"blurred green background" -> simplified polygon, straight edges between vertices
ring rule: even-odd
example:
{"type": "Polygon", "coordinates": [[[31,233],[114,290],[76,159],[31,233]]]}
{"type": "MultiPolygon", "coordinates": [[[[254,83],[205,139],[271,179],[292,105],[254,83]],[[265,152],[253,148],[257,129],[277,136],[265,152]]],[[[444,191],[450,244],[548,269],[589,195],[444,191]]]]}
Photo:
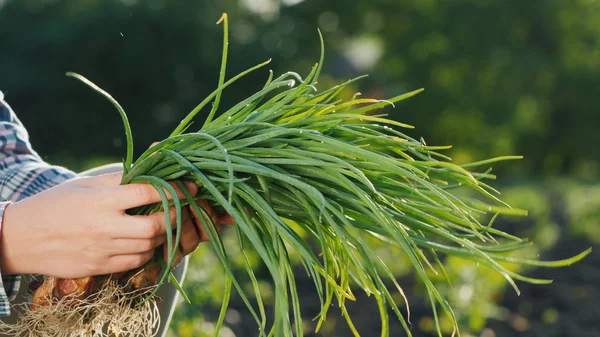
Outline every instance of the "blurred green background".
{"type": "MultiPolygon", "coordinates": [[[[546,259],[568,257],[590,246],[596,249],[585,261],[563,270],[531,270],[527,274],[555,279],[551,286],[521,284],[522,296],[517,296],[497,275],[462,260],[445,260],[453,282],[444,289],[456,309],[464,336],[600,336],[600,245],[600,103],[600,1],[590,0],[353,0],[177,0],[0,0],[0,89],[28,129],[35,149],[49,162],[80,170],[117,160],[124,155],[124,137],[119,116],[107,102],[77,82],[64,76],[66,70],[81,73],[114,95],[129,113],[138,152],[168,135],[183,116],[217,85],[223,29],[215,24],[222,12],[229,12],[231,25],[229,75],[272,57],[275,73],[291,70],[306,74],[319,55],[317,27],[322,30],[326,43],[326,57],[320,89],[366,72],[371,75],[353,88],[369,97],[384,98],[424,86],[425,92],[388,111],[393,118],[417,126],[410,135],[424,138],[429,144],[454,145],[448,153],[459,163],[507,154],[524,154],[524,160],[499,164],[494,170],[501,177],[495,184],[509,203],[531,211],[527,218],[500,218],[496,224],[538,243],[528,254],[546,259]]],[[[224,282],[214,255],[204,246],[194,255],[186,287],[195,305],[180,305],[171,326],[171,336],[192,337],[212,336],[224,282]]],[[[401,256],[393,256],[382,247],[381,255],[390,261],[411,302],[411,320],[414,336],[434,336],[432,315],[422,291],[401,256]]],[[[300,271],[298,281],[305,312],[307,336],[351,336],[343,320],[334,312],[320,332],[314,335],[312,318],[318,311],[318,301],[311,289],[311,281],[300,271]]],[[[255,336],[258,329],[240,301],[234,297],[221,337],[255,336]]],[[[374,301],[362,295],[350,309],[363,336],[379,336],[379,322],[374,301]]],[[[247,78],[225,91],[223,107],[230,106],[257,90],[268,74],[264,70],[247,78]]],[[[392,337],[405,335],[398,324],[392,324],[392,337]]],[[[224,234],[234,253],[235,238],[224,234]]],[[[262,283],[268,298],[270,285],[266,278],[262,283]]]]}

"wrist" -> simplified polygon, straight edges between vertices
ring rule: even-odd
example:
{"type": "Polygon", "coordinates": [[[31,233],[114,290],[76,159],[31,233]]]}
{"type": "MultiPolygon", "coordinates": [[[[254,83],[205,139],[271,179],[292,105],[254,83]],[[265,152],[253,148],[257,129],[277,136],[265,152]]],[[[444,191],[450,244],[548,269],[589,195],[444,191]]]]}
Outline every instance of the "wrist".
{"type": "Polygon", "coordinates": [[[9,203],[5,205],[2,214],[0,233],[0,270],[4,276],[10,275],[31,273],[28,269],[28,264],[29,260],[27,249],[26,235],[23,235],[26,230],[20,215],[20,207],[16,204],[9,203]]]}

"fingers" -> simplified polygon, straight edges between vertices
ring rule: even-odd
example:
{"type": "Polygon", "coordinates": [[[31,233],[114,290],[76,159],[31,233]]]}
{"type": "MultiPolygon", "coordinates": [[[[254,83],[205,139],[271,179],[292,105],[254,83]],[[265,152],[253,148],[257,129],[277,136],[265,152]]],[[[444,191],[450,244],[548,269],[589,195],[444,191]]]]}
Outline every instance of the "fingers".
{"type": "MultiPolygon", "coordinates": [[[[202,242],[209,241],[210,237],[207,231],[208,227],[204,224],[210,220],[202,214],[197,213],[194,207],[190,207],[191,210],[194,217],[200,241],[202,242]]],[[[198,200],[197,203],[200,206],[210,215],[213,210],[208,204],[205,200],[198,200]]],[[[211,219],[214,225],[216,223],[211,215],[211,219]]],[[[218,226],[216,230],[219,230],[218,226]]]]}
{"type": "MultiPolygon", "coordinates": [[[[151,190],[157,191],[150,184],[131,184],[121,185],[123,174],[122,171],[111,173],[90,177],[84,177],[76,180],[80,186],[89,188],[100,187],[119,187],[141,185],[147,185],[153,189],[151,190]]],[[[146,204],[155,203],[161,201],[160,197],[157,192],[155,193],[146,190],[135,190],[134,188],[133,193],[137,196],[144,198],[145,197],[152,200],[146,204]]],[[[184,184],[189,192],[193,195],[197,194],[198,188],[192,181],[183,181],[184,184]]],[[[177,187],[176,184],[171,182],[170,185],[178,191],[178,196],[181,198],[185,197],[177,187]]],[[[169,191],[165,191],[169,197],[171,199],[169,191]]],[[[133,207],[144,205],[145,204],[138,204],[133,207]]],[[[135,203],[137,201],[131,201],[135,203]]],[[[158,143],[153,143],[154,145],[158,143]]]]}
{"type": "Polygon", "coordinates": [[[153,257],[154,253],[154,248],[152,250],[138,254],[121,255],[117,255],[110,257],[106,266],[105,270],[99,272],[96,274],[106,274],[122,272],[128,271],[139,267],[143,265],[147,262],[153,257]]]}
{"type": "MultiPolygon", "coordinates": [[[[111,235],[114,239],[115,255],[128,255],[141,253],[162,245],[165,257],[168,255],[166,242],[167,238],[166,231],[176,229],[177,225],[175,207],[170,207],[169,212],[169,222],[165,217],[165,212],[159,212],[144,216],[132,215],[121,215],[121,221],[115,221],[110,224],[111,235]]],[[[197,203],[207,212],[198,214],[194,211],[190,212],[189,207],[182,208],[182,216],[181,235],[177,253],[182,256],[176,258],[178,263],[182,257],[195,251],[201,242],[210,240],[207,230],[200,219],[209,220],[216,226],[217,232],[222,232],[222,223],[233,223],[233,219],[228,215],[219,216],[206,200],[201,200],[197,203]],[[195,223],[192,219],[192,215],[196,218],[195,223]]],[[[176,233],[174,230],[172,240],[175,240],[176,233]]]]}
{"type": "Polygon", "coordinates": [[[155,248],[160,246],[166,242],[167,238],[165,234],[149,239],[114,239],[111,243],[114,255],[119,255],[140,254],[154,249],[155,248]]]}
{"type": "MultiPolygon", "coordinates": [[[[219,215],[216,212],[210,205],[207,200],[198,200],[197,203],[200,206],[209,214],[214,224],[216,224],[220,234],[222,225],[235,225],[235,220],[231,215],[227,213],[219,215]]],[[[193,208],[191,208],[194,214],[196,220],[201,220],[195,212],[193,208]]],[[[246,212],[249,216],[252,216],[250,212],[247,209],[246,212]]],[[[201,222],[197,221],[198,225],[201,222]]]]}
{"type": "Polygon", "coordinates": [[[190,181],[183,181],[184,184],[189,193],[193,196],[195,196],[198,192],[198,187],[194,182],[190,181]]]}
{"type": "MultiPolygon", "coordinates": [[[[182,255],[181,249],[178,249],[173,262],[173,267],[174,267],[178,266],[181,262],[183,258],[183,253],[182,255]]],[[[169,252],[167,248],[168,248],[166,244],[164,244],[163,247],[163,260],[167,263],[168,263],[169,257],[169,252]]]]}
{"type": "MultiPolygon", "coordinates": [[[[177,226],[175,206],[169,209],[169,222],[165,217],[165,212],[159,212],[148,215],[119,215],[118,221],[110,222],[105,229],[112,238],[119,239],[151,239],[166,234],[167,229],[176,229],[177,226]]],[[[198,203],[206,212],[210,218],[207,217],[203,214],[197,214],[194,208],[190,207],[186,207],[182,209],[182,243],[189,236],[190,240],[195,239],[191,230],[194,229],[200,241],[208,241],[209,237],[207,230],[203,223],[210,219],[216,227],[218,233],[222,233],[222,224],[234,224],[233,218],[228,214],[219,216],[209,204],[204,200],[199,200],[198,203]],[[191,218],[192,214],[195,219],[195,226],[191,218]],[[191,209],[191,215],[189,209],[191,209]]]]}
{"type": "MultiPolygon", "coordinates": [[[[165,212],[157,212],[150,215],[124,215],[120,216],[120,220],[110,224],[108,230],[110,235],[116,239],[151,239],[166,234],[167,226],[167,220],[165,216],[165,212]]],[[[169,212],[170,230],[175,229],[177,226],[175,207],[170,207],[169,212]]],[[[182,212],[182,224],[189,220],[190,217],[188,212],[182,212]]]]}
{"type": "MultiPolygon", "coordinates": [[[[186,221],[183,222],[181,230],[181,236],[179,244],[176,255],[173,263],[175,267],[181,262],[183,257],[190,254],[197,249],[197,248],[202,241],[208,241],[208,235],[202,230],[202,234],[198,231],[195,224],[190,217],[188,207],[184,211],[186,215],[186,221]]],[[[166,243],[163,246],[163,259],[167,262],[169,256],[169,252],[166,243]]],[[[175,240],[174,236],[172,240],[175,240]]]]}
{"type": "Polygon", "coordinates": [[[219,216],[218,220],[219,224],[226,225],[233,225],[235,224],[235,220],[233,218],[230,214],[226,213],[226,214],[219,216]]]}
{"type": "MultiPolygon", "coordinates": [[[[185,208],[186,217],[186,221],[183,222],[181,230],[181,236],[179,245],[177,250],[177,254],[174,261],[174,266],[178,265],[181,261],[184,256],[189,254],[195,251],[201,241],[195,225],[189,215],[189,212],[185,208]]],[[[163,257],[166,263],[167,262],[169,253],[167,249],[167,245],[165,243],[163,246],[163,257]]],[[[175,237],[173,237],[173,243],[175,243],[175,237]]]]}
{"type": "MultiPolygon", "coordinates": [[[[124,185],[112,186],[103,187],[102,192],[103,193],[102,197],[108,204],[121,210],[125,210],[136,207],[146,205],[157,203],[162,201],[160,194],[157,191],[151,184],[137,183],[124,185]]],[[[187,190],[193,195],[197,194],[198,189],[196,185],[192,182],[184,182],[187,190]]],[[[179,199],[185,198],[183,192],[173,183],[169,184],[174,187],[179,199]]],[[[172,199],[170,192],[165,190],[168,199],[172,199]]]]}
{"type": "MultiPolygon", "coordinates": [[[[177,266],[182,261],[183,257],[195,251],[201,242],[209,240],[209,236],[201,223],[200,217],[206,221],[209,220],[202,214],[197,214],[193,208],[189,207],[196,220],[197,226],[192,220],[188,208],[184,208],[182,216],[185,220],[182,222],[180,242],[173,261],[173,266],[177,266]]],[[[232,217],[228,214],[219,216],[209,204],[206,200],[199,200],[197,202],[206,212],[213,224],[216,224],[217,231],[220,233],[222,229],[222,224],[233,224],[234,222],[232,217]]],[[[166,263],[169,259],[169,252],[167,244],[163,244],[163,258],[166,263]]],[[[176,240],[174,236],[172,240],[176,240]]]]}
{"type": "Polygon", "coordinates": [[[187,255],[191,253],[196,250],[201,241],[201,238],[197,230],[195,225],[192,220],[188,214],[188,221],[183,223],[181,237],[179,246],[182,254],[187,255]]]}
{"type": "Polygon", "coordinates": [[[199,230],[204,232],[204,227],[203,223],[209,221],[210,221],[218,227],[219,223],[219,217],[214,210],[206,200],[197,200],[196,203],[203,209],[204,209],[210,218],[211,219],[207,218],[204,214],[197,214],[195,207],[190,207],[191,210],[199,230]]]}

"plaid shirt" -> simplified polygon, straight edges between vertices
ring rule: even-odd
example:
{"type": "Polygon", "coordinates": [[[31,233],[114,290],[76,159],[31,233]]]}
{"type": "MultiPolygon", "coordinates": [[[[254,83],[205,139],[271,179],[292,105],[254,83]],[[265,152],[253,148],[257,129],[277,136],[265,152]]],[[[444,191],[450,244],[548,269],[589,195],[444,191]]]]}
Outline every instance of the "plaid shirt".
{"type": "MultiPolygon", "coordinates": [[[[6,206],[13,202],[26,198],[72,178],[76,176],[76,174],[64,168],[50,165],[44,162],[40,157],[31,147],[27,132],[10,107],[4,102],[2,92],[0,92],[0,236],[1,232],[3,215],[6,206]]],[[[0,270],[1,281],[0,286],[0,316],[6,316],[10,314],[10,301],[14,300],[19,289],[20,281],[20,275],[3,275],[0,270]]]]}

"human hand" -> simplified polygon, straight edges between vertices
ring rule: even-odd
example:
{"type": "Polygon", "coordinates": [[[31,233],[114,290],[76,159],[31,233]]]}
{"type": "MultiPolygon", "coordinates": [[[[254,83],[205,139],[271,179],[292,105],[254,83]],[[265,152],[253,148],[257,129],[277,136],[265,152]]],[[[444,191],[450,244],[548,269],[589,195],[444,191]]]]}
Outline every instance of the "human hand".
{"type": "MultiPolygon", "coordinates": [[[[201,218],[202,215],[195,212],[194,208],[188,205],[182,209],[182,222],[180,242],[176,256],[172,265],[176,266],[181,262],[183,257],[195,251],[201,242],[209,241],[209,236],[205,229],[203,228],[201,218]]],[[[233,224],[235,220],[228,214],[218,215],[206,200],[197,200],[197,204],[206,211],[215,225],[219,233],[221,232],[224,224],[233,224]]],[[[166,242],[163,246],[163,259],[167,263],[169,254],[166,242]]],[[[195,188],[192,195],[198,192],[195,185],[191,188],[195,188]]],[[[159,143],[153,142],[150,146],[151,147],[159,143]]],[[[191,191],[190,186],[187,190],[191,191]]],[[[175,234],[172,239],[175,240],[175,234]]]]}
{"type": "MultiPolygon", "coordinates": [[[[174,265],[177,266],[181,261],[183,257],[195,251],[201,242],[209,241],[209,236],[208,234],[202,225],[202,214],[197,214],[193,207],[189,206],[189,205],[182,209],[182,230],[179,247],[177,254],[174,261],[174,265]]],[[[229,214],[218,215],[206,200],[197,200],[197,204],[206,211],[215,225],[219,233],[222,231],[223,225],[235,223],[233,219],[229,214]]],[[[167,245],[163,243],[163,258],[166,262],[168,259],[168,254],[167,245]]]]}
{"type": "MultiPolygon", "coordinates": [[[[120,185],[121,173],[86,178],[75,179],[8,206],[5,210],[2,225],[2,236],[0,240],[0,267],[4,275],[15,274],[40,274],[62,278],[76,278],[101,274],[118,273],[136,268],[146,263],[154,254],[154,249],[166,242],[166,224],[164,211],[145,216],[135,216],[124,213],[128,209],[161,201],[160,196],[150,184],[136,184],[120,185]]],[[[186,183],[186,187],[194,196],[198,188],[192,183],[186,183]]],[[[174,208],[171,212],[171,222],[175,226],[175,213],[174,208]]],[[[190,248],[187,241],[183,246],[186,250],[190,248]]],[[[179,197],[184,198],[183,194],[178,190],[179,197]]]]}

